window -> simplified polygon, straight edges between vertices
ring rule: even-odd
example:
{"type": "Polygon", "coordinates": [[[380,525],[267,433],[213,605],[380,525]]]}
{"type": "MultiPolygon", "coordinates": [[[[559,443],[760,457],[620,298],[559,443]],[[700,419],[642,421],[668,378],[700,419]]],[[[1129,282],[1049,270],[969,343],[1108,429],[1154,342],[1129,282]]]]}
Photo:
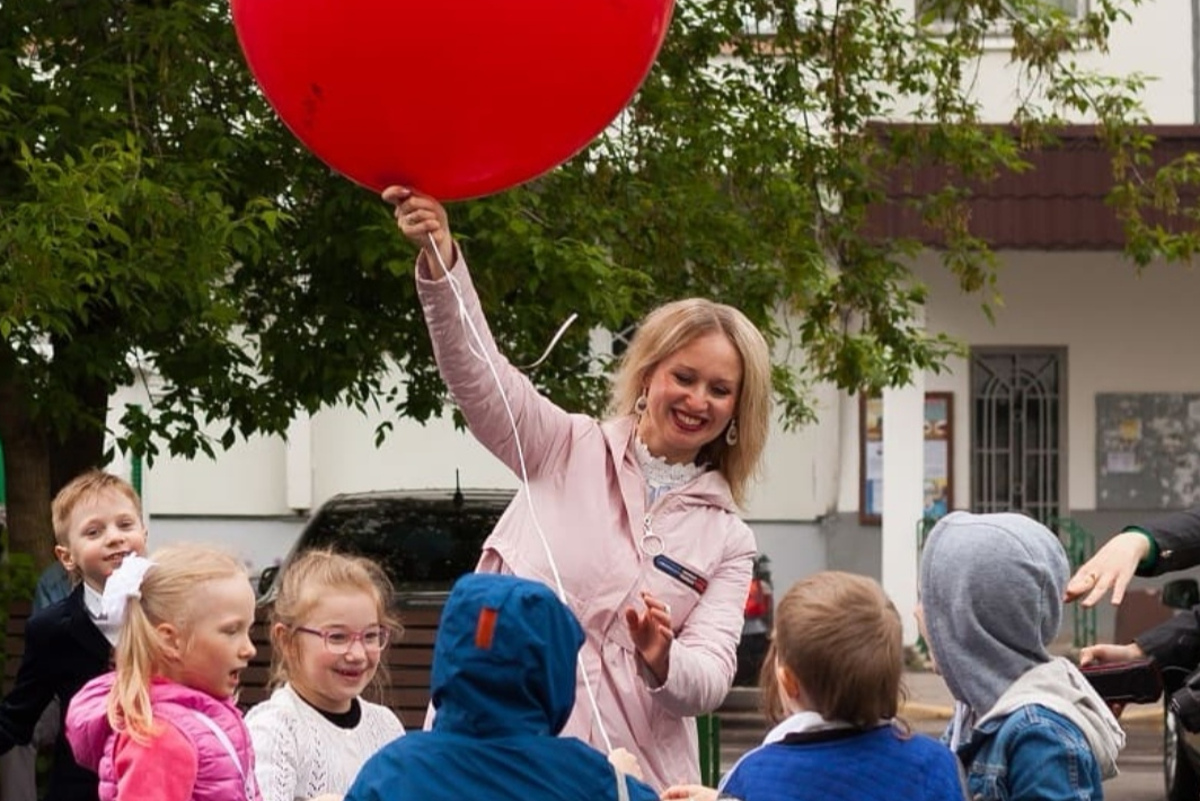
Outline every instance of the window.
{"type": "MultiPolygon", "coordinates": [[[[928,10],[936,8],[939,12],[934,25],[948,25],[955,17],[956,3],[952,0],[916,0],[915,10],[919,17],[924,15],[928,10]]],[[[1060,11],[1071,17],[1080,18],[1087,10],[1087,0],[1035,0],[1050,13],[1060,11]]],[[[1001,1],[1001,8],[1012,8],[1012,3],[1001,1]]],[[[995,28],[1003,28],[1003,23],[997,21],[995,28]]],[[[1022,3],[1022,9],[1028,8],[1022,3]]]]}

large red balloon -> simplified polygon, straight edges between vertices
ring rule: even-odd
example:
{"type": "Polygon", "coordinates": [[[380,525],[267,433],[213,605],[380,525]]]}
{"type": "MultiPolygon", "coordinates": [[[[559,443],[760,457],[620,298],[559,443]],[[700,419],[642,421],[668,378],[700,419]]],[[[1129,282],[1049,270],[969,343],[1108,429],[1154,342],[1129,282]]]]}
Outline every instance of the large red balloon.
{"type": "Polygon", "coordinates": [[[524,182],[563,162],[584,147],[616,117],[640,85],[658,53],[670,19],[673,0],[232,0],[233,19],[249,66],[271,104],[296,136],[330,167],[375,191],[392,184],[408,185],[444,200],[481,196],[524,182]]]}

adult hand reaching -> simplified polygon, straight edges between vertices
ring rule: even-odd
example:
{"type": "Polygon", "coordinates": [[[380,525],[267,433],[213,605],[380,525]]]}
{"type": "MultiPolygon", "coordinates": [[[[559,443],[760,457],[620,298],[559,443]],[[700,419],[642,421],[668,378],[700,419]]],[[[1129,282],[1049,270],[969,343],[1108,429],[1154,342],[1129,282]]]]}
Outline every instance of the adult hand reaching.
{"type": "MultiPolygon", "coordinates": [[[[1108,664],[1133,661],[1144,658],[1145,654],[1137,643],[1131,643],[1126,645],[1100,644],[1083,648],[1080,653],[1079,663],[1081,667],[1093,664],[1108,664]]],[[[1125,707],[1125,703],[1109,702],[1109,707],[1115,717],[1120,717],[1125,707]]]]}
{"type": "Polygon", "coordinates": [[[1106,664],[1133,661],[1144,658],[1145,654],[1137,643],[1131,643],[1126,645],[1104,644],[1099,644],[1083,648],[1080,653],[1080,666],[1086,666],[1094,663],[1101,664],[1106,664]]]}
{"type": "Polygon", "coordinates": [[[646,607],[644,612],[639,613],[636,609],[630,608],[626,610],[625,614],[630,633],[638,653],[659,684],[665,683],[669,670],[669,658],[671,643],[674,638],[669,605],[655,598],[650,592],[642,592],[642,599],[646,607]]]}
{"type": "Polygon", "coordinates": [[[1111,590],[1113,605],[1119,605],[1140,561],[1150,553],[1150,541],[1146,535],[1138,531],[1127,531],[1116,535],[1111,539],[1077,571],[1068,583],[1064,596],[1064,601],[1070,602],[1087,593],[1081,602],[1084,607],[1092,607],[1111,590]]]}
{"type": "Polygon", "coordinates": [[[404,187],[392,186],[385,189],[382,198],[394,206],[394,214],[398,227],[406,238],[425,251],[427,263],[432,277],[436,280],[443,278],[442,262],[448,270],[453,264],[453,242],[445,209],[437,200],[404,187]],[[436,255],[429,250],[431,238],[441,259],[440,264],[436,255]]]}

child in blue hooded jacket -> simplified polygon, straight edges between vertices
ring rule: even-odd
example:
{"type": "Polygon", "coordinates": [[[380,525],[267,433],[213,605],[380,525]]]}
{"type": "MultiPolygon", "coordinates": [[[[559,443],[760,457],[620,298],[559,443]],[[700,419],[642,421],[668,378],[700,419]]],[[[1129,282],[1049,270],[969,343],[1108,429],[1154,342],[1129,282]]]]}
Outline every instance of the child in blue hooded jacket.
{"type": "Polygon", "coordinates": [[[456,582],[443,611],[435,645],[431,679],[432,701],[436,714],[431,732],[412,732],[384,747],[366,763],[344,801],[384,801],[390,799],[528,801],[657,801],[657,794],[643,782],[617,771],[605,755],[576,738],[558,737],[575,703],[577,653],[584,641],[584,632],[570,610],[544,584],[512,576],[476,573],[464,576],[456,582]]]}
{"type": "Polygon", "coordinates": [[[1059,632],[1069,564],[1061,544],[1051,530],[1029,517],[1016,513],[976,514],[956,512],[942,518],[930,533],[921,560],[919,622],[937,668],[955,699],[957,710],[945,737],[966,768],[971,797],[983,801],[1096,801],[1103,799],[1102,780],[1116,774],[1116,756],[1124,744],[1124,733],[1105,703],[1069,659],[1053,657],[1047,649],[1059,632]]]}

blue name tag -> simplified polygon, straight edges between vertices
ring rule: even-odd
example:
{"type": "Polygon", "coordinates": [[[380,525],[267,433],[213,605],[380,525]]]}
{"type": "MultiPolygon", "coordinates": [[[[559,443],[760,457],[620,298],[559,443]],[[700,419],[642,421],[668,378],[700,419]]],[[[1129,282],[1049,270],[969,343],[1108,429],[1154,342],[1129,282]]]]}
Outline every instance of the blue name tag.
{"type": "Polygon", "coordinates": [[[663,554],[659,554],[653,558],[653,563],[656,568],[689,587],[698,593],[702,594],[706,591],[708,584],[707,578],[663,554]]]}

